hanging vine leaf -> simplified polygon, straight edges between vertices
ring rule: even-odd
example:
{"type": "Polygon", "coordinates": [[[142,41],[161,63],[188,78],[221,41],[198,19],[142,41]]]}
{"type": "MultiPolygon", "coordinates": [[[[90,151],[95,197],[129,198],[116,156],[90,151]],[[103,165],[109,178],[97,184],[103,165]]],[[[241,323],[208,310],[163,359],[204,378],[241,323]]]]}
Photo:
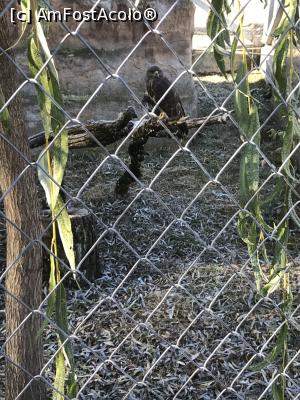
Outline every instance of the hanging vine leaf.
{"type": "Polygon", "coordinates": [[[277,38],[282,34],[286,37],[288,34],[289,29],[293,29],[294,27],[294,22],[297,21],[296,16],[299,15],[299,7],[298,0],[289,0],[284,6],[284,11],[282,14],[281,20],[278,25],[277,29],[273,32],[273,36],[277,38]]]}
{"type": "Polygon", "coordinates": [[[242,239],[246,244],[253,269],[257,288],[260,291],[264,275],[260,265],[260,252],[267,261],[267,256],[265,246],[261,244],[259,252],[257,251],[262,233],[261,229],[257,226],[257,221],[268,230],[270,229],[265,222],[261,211],[258,194],[260,167],[259,160],[260,134],[260,122],[257,108],[251,95],[248,80],[248,72],[246,55],[246,51],[244,48],[242,60],[235,76],[234,69],[236,52],[238,39],[243,33],[243,16],[241,16],[239,25],[231,47],[231,57],[230,61],[231,67],[231,73],[234,79],[236,89],[234,97],[234,103],[236,116],[240,129],[241,137],[242,141],[246,142],[241,152],[240,171],[240,201],[242,207],[246,207],[249,212],[241,212],[239,216],[238,227],[239,233],[242,239]]]}
{"type": "Polygon", "coordinates": [[[279,89],[281,95],[285,98],[287,86],[287,72],[286,59],[288,51],[289,45],[289,41],[287,36],[283,35],[280,39],[277,47],[274,54],[273,65],[273,70],[275,79],[279,89]]]}
{"type": "Polygon", "coordinates": [[[248,127],[250,122],[249,119],[249,111],[248,107],[249,105],[250,91],[247,77],[248,75],[248,71],[246,63],[241,62],[238,68],[235,81],[236,88],[234,96],[234,105],[236,116],[241,128],[242,134],[245,138],[249,139],[252,137],[248,133],[248,127]]]}
{"type": "Polygon", "coordinates": [[[29,38],[28,55],[29,67],[32,77],[35,77],[39,73],[38,81],[40,85],[36,84],[35,87],[36,88],[43,125],[45,132],[45,137],[48,141],[51,130],[51,115],[52,103],[50,97],[45,93],[51,94],[50,88],[49,86],[47,70],[45,68],[42,70],[44,62],[39,51],[36,43],[33,36],[30,40],[29,38]],[[43,91],[41,87],[45,89],[43,91]]]}
{"type": "MultiPolygon", "coordinates": [[[[288,323],[286,317],[291,310],[293,301],[292,294],[289,284],[288,259],[287,249],[289,234],[289,219],[293,217],[300,227],[300,219],[296,213],[292,197],[292,188],[300,182],[296,179],[292,163],[291,154],[300,140],[300,128],[298,120],[293,110],[292,102],[298,101],[298,94],[295,90],[291,96],[293,79],[298,81],[298,77],[294,71],[293,64],[293,46],[298,45],[300,38],[299,30],[296,26],[299,21],[299,0],[292,0],[284,5],[285,9],[278,27],[273,35],[277,39],[273,61],[273,73],[276,85],[280,93],[279,99],[282,103],[281,96],[285,98],[289,95],[287,107],[283,110],[282,119],[286,124],[286,129],[282,139],[281,157],[283,165],[281,169],[283,176],[276,177],[276,183],[273,193],[262,202],[259,197],[260,177],[259,151],[260,147],[260,124],[257,107],[254,102],[249,89],[246,51],[243,47],[243,57],[236,74],[234,68],[239,37],[244,44],[243,19],[243,14],[231,46],[230,68],[236,90],[234,98],[235,116],[239,126],[242,140],[244,144],[241,152],[240,175],[240,196],[241,206],[246,210],[239,213],[238,230],[241,238],[245,242],[254,272],[258,292],[263,296],[268,296],[282,288],[283,300],[281,306],[283,324],[274,347],[264,361],[255,365],[252,369],[261,370],[280,359],[281,367],[283,371],[288,362],[288,323]],[[280,219],[281,225],[273,221],[273,227],[265,222],[263,211],[275,201],[280,201],[282,208],[280,219]],[[275,243],[271,253],[265,244],[265,232],[271,233],[275,243]],[[269,268],[267,273],[263,272],[259,262],[262,257],[269,268]]],[[[227,43],[222,35],[223,17],[223,4],[222,0],[212,1],[207,24],[208,34],[212,40],[219,34],[221,38],[217,44],[220,48],[227,43]]],[[[285,400],[286,379],[283,373],[272,385],[272,396],[274,400],[285,400]]],[[[224,74],[224,67],[220,53],[215,52],[215,57],[220,69],[224,74]]]]}
{"type": "Polygon", "coordinates": [[[289,31],[294,28],[294,23],[299,20],[294,19],[299,12],[298,0],[290,0],[285,7],[285,11],[279,24],[277,29],[274,31],[273,36],[278,38],[273,60],[273,71],[276,82],[281,95],[285,98],[287,87],[287,57],[288,51],[290,44],[289,31]]]}
{"type": "Polygon", "coordinates": [[[70,218],[66,209],[64,206],[64,202],[59,194],[54,213],[57,217],[57,222],[60,236],[66,257],[67,257],[70,267],[75,272],[75,257],[73,245],[73,236],[71,222],[70,218]]]}
{"type": "MultiPolygon", "coordinates": [[[[259,155],[257,147],[260,145],[260,124],[257,109],[250,95],[249,85],[247,79],[247,66],[245,62],[240,64],[236,77],[235,107],[237,118],[241,129],[242,139],[251,141],[251,143],[247,143],[242,150],[240,166],[240,200],[243,207],[247,205],[247,208],[254,217],[258,216],[259,220],[264,223],[260,210],[257,196],[257,192],[259,185],[259,155]]],[[[240,213],[238,227],[241,238],[247,245],[248,253],[250,257],[258,290],[260,290],[262,273],[259,260],[259,254],[257,250],[259,239],[259,230],[255,221],[251,216],[246,213],[240,213]]]]}
{"type": "Polygon", "coordinates": [[[49,285],[49,289],[50,295],[48,300],[47,309],[47,315],[50,319],[52,317],[55,311],[56,303],[56,291],[55,293],[56,285],[56,280],[55,275],[56,269],[54,256],[51,253],[50,258],[50,270],[49,285]]]}
{"type": "Polygon", "coordinates": [[[287,127],[282,139],[283,141],[282,145],[281,158],[284,165],[284,170],[287,175],[291,180],[292,182],[296,180],[295,174],[291,172],[291,159],[290,155],[293,149],[294,145],[294,139],[298,136],[300,127],[297,119],[295,114],[291,108],[289,108],[287,119],[288,119],[287,127]]]}
{"type": "MultiPolygon", "coordinates": [[[[43,186],[46,192],[47,199],[49,206],[49,191],[51,195],[52,206],[55,206],[60,189],[68,156],[68,137],[66,129],[62,129],[65,122],[64,113],[53,103],[52,98],[56,101],[61,108],[63,108],[63,102],[59,87],[58,81],[55,74],[55,69],[50,62],[48,66],[43,68],[44,64],[44,60],[35,41],[35,37],[32,37],[29,42],[28,56],[29,62],[29,67],[33,77],[35,77],[39,74],[38,79],[39,85],[35,85],[37,90],[45,134],[46,141],[48,142],[51,130],[55,134],[62,130],[49,149],[51,161],[51,166],[52,174],[47,168],[47,173],[51,176],[56,183],[44,177],[43,172],[40,172],[43,186]]],[[[37,30],[37,35],[42,31],[39,23],[37,23],[39,27],[37,30]]],[[[39,160],[44,168],[46,160],[39,160]]],[[[41,40],[45,42],[44,35],[41,40]]],[[[44,42],[42,47],[45,48],[44,42]]],[[[48,49],[47,54],[50,53],[48,49]]],[[[42,157],[46,157],[44,154],[42,157]]]]}
{"type": "Polygon", "coordinates": [[[64,388],[65,384],[65,374],[64,359],[64,355],[62,351],[63,350],[59,350],[56,356],[56,361],[55,359],[57,373],[56,374],[54,384],[54,388],[57,390],[53,390],[53,400],[64,400],[64,396],[65,390],[64,388]]]}
{"type": "Polygon", "coordinates": [[[235,66],[235,59],[238,42],[238,38],[240,37],[241,30],[241,26],[239,25],[237,29],[236,33],[232,42],[231,48],[230,59],[230,70],[234,81],[235,78],[234,74],[235,66]]]}
{"type": "MultiPolygon", "coordinates": [[[[58,332],[59,338],[59,342],[64,343],[62,350],[64,357],[65,361],[70,369],[68,380],[68,392],[71,388],[72,392],[77,387],[75,371],[75,366],[73,352],[71,343],[68,339],[69,334],[68,329],[67,312],[66,295],[65,288],[61,282],[56,289],[56,322],[59,328],[60,328],[58,332]]],[[[61,370],[56,370],[57,374],[62,374],[61,370]]],[[[65,368],[65,366],[62,367],[65,368]]]]}
{"type": "Polygon", "coordinates": [[[64,128],[65,120],[63,111],[63,102],[60,90],[57,72],[48,47],[45,32],[47,25],[43,25],[37,20],[36,15],[40,6],[36,0],[32,0],[33,24],[33,34],[29,41],[28,52],[29,67],[32,75],[37,81],[36,88],[45,132],[46,148],[38,160],[38,175],[45,192],[48,204],[52,212],[53,230],[53,236],[51,246],[51,250],[54,255],[50,255],[50,272],[49,289],[51,293],[48,302],[48,308],[47,312],[49,316],[53,315],[58,327],[58,344],[64,346],[56,353],[56,367],[53,396],[55,400],[64,399],[65,387],[68,394],[71,393],[73,398],[76,397],[77,387],[73,355],[71,343],[68,339],[68,329],[66,299],[65,291],[60,278],[60,268],[58,258],[57,236],[56,231],[57,225],[63,248],[71,268],[75,272],[75,259],[73,245],[73,237],[70,218],[59,193],[63,178],[68,155],[68,137],[67,132],[64,128]],[[56,137],[48,147],[51,132],[56,137]]]}
{"type": "MultiPolygon", "coordinates": [[[[65,117],[63,111],[59,109],[59,108],[52,104],[51,124],[54,134],[60,132],[56,139],[54,141],[51,147],[52,151],[51,153],[52,157],[52,174],[53,178],[58,184],[53,185],[52,195],[53,207],[56,205],[57,200],[60,189],[59,184],[60,186],[62,182],[63,178],[68,156],[68,135],[66,129],[62,129],[65,123],[65,117]]],[[[49,71],[49,86],[53,97],[63,110],[63,101],[62,96],[60,92],[59,84],[57,80],[51,71],[49,71]]]]}
{"type": "Polygon", "coordinates": [[[279,358],[282,353],[283,346],[286,336],[288,333],[288,326],[286,322],[281,328],[278,335],[275,345],[271,351],[262,362],[260,362],[251,367],[251,370],[255,371],[259,371],[265,368],[269,365],[273,363],[275,360],[279,358]]]}
{"type": "MultiPolygon", "coordinates": [[[[0,117],[0,121],[1,121],[6,132],[7,134],[10,130],[11,124],[10,119],[10,115],[8,110],[7,107],[1,112],[0,117]]],[[[2,108],[4,106],[5,102],[4,94],[3,93],[1,87],[0,88],[0,108],[2,108]]]]}
{"type": "Polygon", "coordinates": [[[228,13],[230,9],[226,0],[212,0],[210,9],[207,21],[207,33],[211,40],[214,41],[213,45],[213,49],[215,60],[220,70],[225,77],[227,77],[226,72],[224,56],[224,52],[226,52],[226,44],[230,47],[230,38],[228,30],[226,28],[227,24],[226,22],[225,13],[228,13]]]}

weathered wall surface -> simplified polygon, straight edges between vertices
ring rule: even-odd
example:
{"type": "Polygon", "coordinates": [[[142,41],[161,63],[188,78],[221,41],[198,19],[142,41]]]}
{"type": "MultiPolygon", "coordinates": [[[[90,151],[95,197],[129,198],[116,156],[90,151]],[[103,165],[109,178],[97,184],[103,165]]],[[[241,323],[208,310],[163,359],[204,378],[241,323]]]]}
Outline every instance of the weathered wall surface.
{"type": "MultiPolygon", "coordinates": [[[[170,79],[174,80],[184,69],[182,62],[188,69],[191,64],[192,48],[192,38],[194,26],[194,7],[191,1],[181,0],[163,21],[159,28],[167,42],[181,59],[177,58],[157,34],[150,33],[144,37],[148,30],[143,22],[84,22],[78,31],[81,38],[69,35],[60,23],[52,23],[49,37],[50,48],[55,54],[55,62],[59,73],[62,91],[65,97],[65,109],[74,119],[89,98],[94,95],[91,101],[80,116],[80,120],[115,118],[119,111],[131,105],[141,113],[141,109],[126,86],[128,85],[138,99],[142,99],[145,88],[145,71],[150,64],[159,64],[170,79]],[[107,70],[115,74],[117,70],[124,83],[120,79],[107,78],[109,74],[107,70]],[[140,45],[133,49],[140,40],[140,45]],[[89,49],[83,42],[88,43],[89,49]]],[[[196,115],[196,95],[194,85],[190,75],[186,74],[179,82],[176,87],[182,98],[186,112],[191,115],[196,115]]],[[[24,94],[27,104],[27,117],[30,134],[42,128],[35,98],[34,88],[27,84],[24,94]]],[[[94,1],[87,0],[53,0],[51,4],[56,9],[70,7],[75,10],[89,10],[94,1]]],[[[169,0],[160,1],[156,0],[140,1],[141,8],[154,7],[158,12],[160,20],[174,2],[169,0]]],[[[123,10],[128,8],[128,1],[112,0],[100,2],[108,9],[123,10]]],[[[21,51],[18,60],[25,70],[27,61],[21,51]]],[[[70,19],[67,26],[73,32],[79,24],[70,19]]]]}

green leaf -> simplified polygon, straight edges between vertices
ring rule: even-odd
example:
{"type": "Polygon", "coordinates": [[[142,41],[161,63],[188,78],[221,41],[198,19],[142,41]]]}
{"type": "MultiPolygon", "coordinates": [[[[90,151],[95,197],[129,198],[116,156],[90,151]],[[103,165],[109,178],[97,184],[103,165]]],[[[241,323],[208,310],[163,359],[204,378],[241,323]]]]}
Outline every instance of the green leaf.
{"type": "Polygon", "coordinates": [[[226,79],[227,79],[227,76],[226,71],[224,58],[222,54],[217,50],[216,46],[214,46],[214,57],[217,64],[220,70],[226,79]]]}
{"type": "Polygon", "coordinates": [[[75,261],[75,257],[73,245],[73,236],[71,222],[70,217],[68,213],[64,203],[60,195],[59,194],[57,201],[54,212],[55,216],[57,216],[57,222],[60,236],[66,257],[67,257],[70,267],[74,272],[76,264],[75,261]]]}
{"type": "Polygon", "coordinates": [[[53,385],[56,390],[53,390],[53,400],[64,400],[64,396],[65,376],[65,362],[63,352],[62,350],[59,350],[55,357],[56,365],[56,371],[54,385],[53,385]],[[56,392],[59,391],[60,393],[56,392]]]}
{"type": "Polygon", "coordinates": [[[256,201],[254,196],[258,189],[259,185],[259,153],[257,147],[260,147],[260,125],[258,111],[250,95],[250,91],[247,76],[247,67],[245,62],[242,62],[238,69],[236,77],[236,88],[234,101],[236,116],[240,126],[244,139],[253,141],[253,143],[247,143],[242,150],[242,157],[240,165],[240,195],[242,206],[244,206],[253,197],[252,201],[248,206],[249,210],[255,213],[255,207],[256,201]]]}
{"type": "Polygon", "coordinates": [[[218,19],[216,17],[212,9],[210,9],[208,16],[206,28],[207,28],[207,35],[213,40],[216,34],[220,28],[220,24],[218,19]]]}
{"type": "Polygon", "coordinates": [[[47,202],[50,207],[51,204],[51,194],[52,182],[50,178],[51,174],[48,168],[48,162],[47,157],[48,159],[48,154],[46,153],[41,155],[37,162],[38,167],[37,171],[39,180],[44,190],[46,197],[47,202]]]}
{"type": "MultiPolygon", "coordinates": [[[[276,240],[274,259],[274,273],[277,273],[279,271],[283,271],[286,269],[287,261],[287,247],[289,232],[289,226],[288,221],[286,218],[285,220],[280,226],[278,229],[277,242],[276,240]]],[[[286,198],[284,204],[288,204],[286,198]]],[[[287,212],[283,211],[285,215],[285,213],[287,212]]]]}
{"type": "Polygon", "coordinates": [[[281,36],[279,35],[287,36],[288,30],[293,27],[294,24],[299,21],[296,18],[297,14],[297,10],[299,6],[298,4],[298,0],[290,0],[284,6],[285,8],[281,20],[278,25],[277,29],[273,32],[273,36],[276,37],[281,36]]]}
{"type": "Polygon", "coordinates": [[[71,371],[68,376],[67,385],[67,393],[68,397],[72,399],[75,398],[78,392],[78,387],[77,378],[74,372],[71,371]]]}
{"type": "Polygon", "coordinates": [[[58,326],[63,332],[59,331],[59,336],[61,343],[64,343],[65,341],[68,337],[68,331],[67,314],[66,299],[66,295],[64,287],[62,282],[59,282],[56,289],[56,321],[58,326]]]}
{"type": "Polygon", "coordinates": [[[271,351],[266,357],[263,361],[256,364],[251,367],[251,370],[255,371],[259,371],[265,368],[272,363],[281,355],[282,355],[286,340],[287,340],[288,334],[288,327],[287,323],[284,323],[280,330],[279,334],[277,338],[276,343],[274,347],[271,351]]]}
{"type": "MultiPolygon", "coordinates": [[[[51,132],[56,137],[51,143],[45,154],[41,155],[38,161],[38,176],[46,194],[47,201],[52,213],[54,231],[57,224],[63,248],[71,268],[75,272],[75,259],[73,247],[73,237],[70,218],[59,193],[64,173],[68,155],[68,137],[66,129],[63,129],[65,121],[63,109],[63,101],[59,86],[58,75],[47,42],[45,33],[46,25],[39,23],[36,17],[34,17],[33,36],[29,42],[28,51],[29,68],[32,75],[38,82],[36,89],[45,133],[46,143],[48,144],[51,132]],[[56,223],[54,220],[57,215],[56,223]]],[[[72,346],[69,340],[65,289],[59,279],[60,274],[58,261],[51,254],[50,259],[50,272],[49,289],[54,292],[49,296],[47,315],[54,315],[58,328],[58,344],[63,346],[56,356],[56,375],[53,387],[63,394],[53,391],[53,399],[60,400],[64,398],[65,386],[67,386],[67,393],[72,397],[76,397],[77,387],[72,346]],[[66,381],[66,364],[70,370],[66,381]]],[[[44,5],[37,0],[33,0],[32,5],[34,16],[44,5]]],[[[53,242],[51,248],[57,248],[57,242],[53,242]]]]}
{"type": "Polygon", "coordinates": [[[55,272],[56,270],[55,265],[56,261],[53,256],[54,255],[50,254],[50,268],[49,287],[49,292],[53,292],[50,295],[48,302],[47,309],[47,315],[50,319],[53,314],[55,310],[56,304],[56,294],[55,290],[57,282],[56,281],[55,272]]]}
{"type": "Polygon", "coordinates": [[[273,71],[276,82],[280,92],[284,98],[286,94],[287,84],[287,70],[286,59],[289,47],[289,43],[288,36],[284,35],[279,39],[279,43],[274,53],[273,62],[273,71]]]}
{"type": "MultiPolygon", "coordinates": [[[[1,112],[0,117],[0,121],[2,122],[4,130],[8,133],[10,132],[11,124],[10,119],[10,115],[7,107],[1,112]]],[[[1,88],[0,86],[0,108],[2,108],[5,103],[5,98],[1,88]]]]}
{"type": "Polygon", "coordinates": [[[262,203],[260,198],[258,202],[258,196],[256,196],[255,209],[255,215],[257,220],[260,225],[266,232],[270,232],[270,234],[273,230],[272,226],[268,225],[265,221],[261,211],[261,207],[262,203]]]}
{"type": "Polygon", "coordinates": [[[222,15],[223,17],[223,0],[212,0],[211,2],[211,6],[208,17],[207,22],[207,33],[209,37],[213,40],[217,34],[222,28],[220,17],[221,17],[222,21],[223,21],[222,15]]]}
{"type": "Polygon", "coordinates": [[[234,99],[234,104],[236,116],[242,131],[242,133],[247,139],[251,138],[247,134],[249,123],[249,113],[248,109],[249,101],[249,96],[250,92],[247,77],[248,72],[246,64],[242,62],[239,66],[237,72],[235,83],[236,83],[236,87],[234,99]]]}
{"type": "MultiPolygon", "coordinates": [[[[52,103],[50,97],[45,93],[52,94],[49,86],[47,70],[43,69],[38,78],[38,81],[43,88],[44,88],[45,92],[37,85],[35,85],[37,92],[39,103],[45,134],[46,142],[49,138],[51,129],[51,113],[52,103]]],[[[34,78],[41,71],[44,63],[33,37],[29,40],[28,52],[29,68],[32,75],[34,78]]]]}
{"type": "MultiPolygon", "coordinates": [[[[50,69],[40,73],[38,80],[41,86],[44,88],[45,92],[37,85],[36,86],[45,133],[46,141],[50,138],[50,132],[53,131],[54,135],[58,133],[65,121],[64,114],[57,106],[53,104],[51,99],[47,94],[54,98],[61,108],[63,108],[63,102],[57,78],[50,69]]],[[[49,174],[57,184],[52,181],[48,181],[42,173],[41,175],[43,178],[43,188],[47,187],[46,195],[48,203],[51,208],[55,206],[58,196],[63,178],[68,155],[68,135],[65,128],[54,141],[51,146],[50,151],[51,166],[52,172],[46,169],[49,174]],[[45,187],[45,181],[47,181],[47,185],[45,187]],[[50,198],[52,203],[49,203],[50,198]],[[51,195],[49,197],[49,190],[51,195]]],[[[43,60],[33,38],[30,41],[28,54],[30,70],[34,77],[40,72],[43,66],[43,60]]],[[[41,160],[41,161],[45,167],[45,160],[41,160]]]]}
{"type": "Polygon", "coordinates": [[[224,8],[226,13],[229,14],[232,10],[231,11],[231,6],[229,4],[227,0],[224,0],[224,8]]]}
{"type": "MultiPolygon", "coordinates": [[[[297,40],[299,44],[300,40],[300,33],[299,24],[298,26],[295,30],[294,32],[295,36],[295,40],[297,44],[297,40]]],[[[296,7],[295,17],[295,21],[299,21],[300,17],[299,7],[296,7]]]]}
{"type": "Polygon", "coordinates": [[[262,201],[262,206],[271,206],[273,203],[278,201],[282,196],[284,189],[284,182],[281,176],[276,178],[276,183],[275,188],[271,194],[262,201]]]}
{"type": "Polygon", "coordinates": [[[235,57],[238,43],[238,39],[240,35],[240,25],[239,25],[236,32],[236,37],[235,35],[231,46],[231,50],[230,65],[231,74],[234,80],[234,73],[235,67],[234,69],[235,63],[235,57]]]}
{"type": "Polygon", "coordinates": [[[284,165],[284,170],[289,177],[290,177],[292,181],[295,179],[294,174],[292,174],[290,169],[291,167],[291,160],[290,155],[293,149],[294,143],[294,138],[298,136],[300,126],[295,115],[295,114],[291,108],[289,109],[288,118],[288,124],[285,132],[283,138],[282,148],[281,155],[282,163],[286,163],[284,165]]]}
{"type": "Polygon", "coordinates": [[[241,212],[239,216],[238,225],[238,230],[242,240],[246,243],[249,256],[254,270],[254,274],[258,290],[260,290],[262,277],[263,277],[263,273],[261,269],[257,249],[258,242],[258,238],[257,227],[255,221],[249,216],[245,212],[241,212]]]}
{"type": "MultiPolygon", "coordinates": [[[[263,246],[258,250],[261,231],[257,225],[256,221],[268,231],[272,230],[265,222],[260,207],[258,195],[260,180],[259,148],[260,146],[260,123],[257,108],[250,94],[247,66],[245,56],[240,64],[235,78],[236,88],[234,102],[236,116],[241,132],[242,140],[247,141],[241,151],[240,174],[240,200],[242,207],[247,207],[253,218],[245,212],[239,214],[238,230],[242,240],[246,243],[248,252],[254,272],[257,290],[260,291],[262,279],[264,278],[264,274],[261,268],[259,256],[261,252],[266,259],[267,257],[265,246],[263,246]]],[[[237,38],[232,46],[231,68],[233,74],[233,67],[237,43],[237,38]]]]}
{"type": "Polygon", "coordinates": [[[278,229],[277,240],[276,239],[275,249],[274,253],[273,266],[268,283],[263,287],[262,291],[262,295],[265,296],[271,294],[279,288],[282,277],[285,272],[286,267],[287,263],[287,247],[289,232],[289,228],[287,220],[285,220],[278,229]]]}
{"type": "MultiPolygon", "coordinates": [[[[61,185],[63,178],[68,156],[68,135],[66,129],[63,129],[58,136],[53,142],[51,146],[52,168],[52,174],[53,178],[58,184],[58,185],[53,184],[52,193],[52,197],[53,207],[55,206],[58,196],[60,189],[59,185],[61,185]]],[[[64,113],[57,106],[53,104],[51,112],[51,124],[52,130],[56,135],[64,125],[65,121],[64,113]]],[[[53,97],[62,109],[63,107],[63,101],[58,82],[55,76],[54,76],[50,70],[49,75],[49,86],[53,97]]]]}
{"type": "Polygon", "coordinates": [[[61,281],[56,290],[56,323],[60,329],[58,333],[61,343],[64,343],[63,352],[68,366],[73,370],[74,366],[74,360],[71,342],[67,339],[69,334],[68,331],[67,310],[66,299],[66,294],[65,289],[61,281]]]}
{"type": "MultiPolygon", "coordinates": [[[[71,341],[67,340],[69,335],[68,326],[67,315],[66,292],[61,281],[56,288],[56,295],[55,320],[59,328],[58,332],[59,340],[59,345],[64,344],[61,352],[64,360],[64,365],[60,359],[60,368],[64,370],[59,370],[59,375],[60,379],[55,381],[54,387],[64,393],[61,387],[56,386],[56,382],[64,388],[66,381],[65,362],[70,369],[67,381],[68,389],[66,389],[76,396],[77,390],[77,385],[76,376],[74,370],[75,366],[73,353],[71,341]],[[61,382],[63,377],[63,383],[61,382]]],[[[57,373],[58,375],[58,368],[57,373]]]]}
{"type": "Polygon", "coordinates": [[[240,167],[240,194],[241,202],[243,207],[253,196],[251,203],[246,207],[254,213],[255,211],[255,198],[254,196],[258,189],[259,185],[259,153],[257,147],[260,143],[259,122],[257,108],[254,106],[250,108],[250,113],[244,121],[243,126],[245,136],[250,139],[256,131],[257,132],[253,142],[256,144],[247,143],[242,150],[242,157],[240,167]]]}
{"type": "Polygon", "coordinates": [[[272,390],[273,400],[285,400],[284,390],[285,391],[283,384],[282,386],[282,382],[278,382],[279,379],[280,381],[283,380],[279,378],[273,383],[272,388],[272,390]]]}
{"type": "Polygon", "coordinates": [[[290,212],[290,214],[295,224],[300,228],[300,219],[298,215],[294,206],[292,196],[292,192],[291,188],[289,188],[288,199],[288,205],[290,212]]]}
{"type": "Polygon", "coordinates": [[[269,281],[262,289],[262,294],[264,297],[276,291],[280,286],[281,279],[282,275],[282,272],[278,272],[273,278],[269,280],[269,281]]]}
{"type": "Polygon", "coordinates": [[[53,58],[49,49],[47,42],[41,23],[37,21],[37,33],[40,45],[46,57],[46,61],[48,61],[49,59],[48,65],[50,69],[51,72],[57,81],[58,81],[58,74],[54,63],[53,58]]]}
{"type": "Polygon", "coordinates": [[[213,45],[213,49],[215,60],[220,70],[226,79],[227,79],[225,64],[224,55],[229,55],[226,47],[225,43],[230,46],[230,38],[228,30],[226,28],[226,20],[224,12],[228,12],[229,7],[226,0],[212,0],[210,10],[208,15],[207,24],[207,33],[210,38],[214,41],[213,45]]]}

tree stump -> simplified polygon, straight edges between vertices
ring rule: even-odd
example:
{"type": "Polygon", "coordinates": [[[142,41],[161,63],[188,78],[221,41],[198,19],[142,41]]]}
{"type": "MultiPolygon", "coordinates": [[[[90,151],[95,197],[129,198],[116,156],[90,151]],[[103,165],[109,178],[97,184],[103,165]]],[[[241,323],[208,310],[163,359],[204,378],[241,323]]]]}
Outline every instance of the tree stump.
{"type": "MultiPolygon", "coordinates": [[[[98,262],[97,251],[97,246],[90,251],[97,239],[96,230],[96,221],[94,216],[87,210],[83,208],[72,208],[68,210],[70,216],[74,242],[74,249],[76,264],[76,279],[80,285],[85,285],[89,283],[86,280],[92,282],[101,276],[101,268],[98,262]],[[89,252],[88,256],[85,255],[89,252]],[[82,263],[80,261],[84,259],[82,263]]],[[[44,275],[48,283],[49,278],[50,264],[50,256],[49,252],[45,250],[44,259],[44,275]]],[[[41,217],[44,229],[49,226],[51,219],[51,214],[50,210],[43,210],[41,217]]],[[[43,237],[43,241],[50,250],[53,229],[49,228],[43,237]]],[[[58,238],[58,257],[68,265],[69,265],[65,255],[61,241],[58,238]]],[[[74,280],[72,274],[71,273],[64,281],[71,285],[74,280]]],[[[64,274],[69,270],[61,264],[61,270],[64,274]]]]}

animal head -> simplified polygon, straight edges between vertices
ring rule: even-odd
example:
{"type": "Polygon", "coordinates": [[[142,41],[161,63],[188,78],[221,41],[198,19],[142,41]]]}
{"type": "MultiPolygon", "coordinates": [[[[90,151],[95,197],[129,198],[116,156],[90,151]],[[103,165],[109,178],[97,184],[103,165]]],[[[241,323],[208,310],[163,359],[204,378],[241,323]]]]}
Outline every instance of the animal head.
{"type": "Polygon", "coordinates": [[[154,65],[150,67],[149,67],[146,73],[147,80],[159,77],[162,78],[163,76],[163,72],[158,66],[154,65]]]}

